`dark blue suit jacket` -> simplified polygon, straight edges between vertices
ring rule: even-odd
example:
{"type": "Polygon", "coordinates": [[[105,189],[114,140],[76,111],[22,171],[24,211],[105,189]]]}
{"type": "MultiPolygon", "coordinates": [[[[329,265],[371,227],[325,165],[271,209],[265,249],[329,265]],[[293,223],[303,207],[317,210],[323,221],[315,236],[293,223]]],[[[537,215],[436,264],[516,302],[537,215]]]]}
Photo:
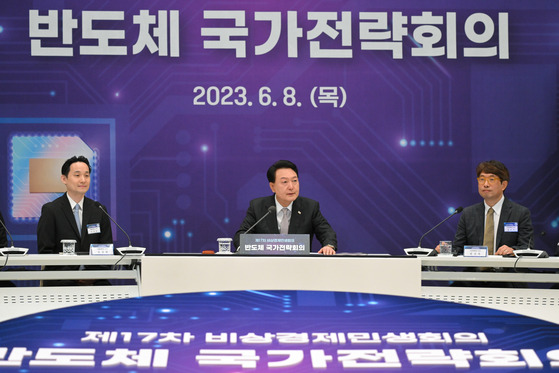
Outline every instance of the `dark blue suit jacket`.
{"type": "Polygon", "coordinates": [[[113,243],[112,236],[112,232],[109,218],[97,207],[96,202],[86,197],[84,198],[82,220],[81,236],[79,233],[72,209],[66,193],[52,202],[47,203],[43,206],[37,228],[37,236],[38,252],[41,254],[58,253],[62,252],[62,245],[60,241],[63,239],[73,239],[77,241],[76,246],[76,252],[89,253],[90,244],[95,243],[113,243]],[[88,234],[87,224],[100,224],[100,233],[88,234]]]}
{"type": "MultiPolygon", "coordinates": [[[[526,249],[529,244],[533,247],[533,229],[531,219],[531,215],[529,209],[509,200],[505,198],[502,208],[497,229],[496,243],[495,252],[501,245],[506,245],[514,249],[526,249]],[[504,232],[504,222],[513,222],[518,223],[518,232],[504,232]]],[[[485,210],[484,203],[482,202],[465,208],[460,218],[453,245],[455,251],[459,254],[463,254],[464,245],[483,245],[484,228],[485,220],[485,210]]]]}
{"type": "MultiPolygon", "coordinates": [[[[111,225],[109,218],[105,215],[97,205],[97,202],[86,197],[84,198],[82,220],[81,236],[79,233],[72,209],[66,193],[53,201],[43,205],[40,218],[37,227],[37,242],[39,254],[50,254],[62,252],[62,245],[60,241],[64,239],[73,239],[77,241],[76,246],[76,253],[89,253],[90,244],[113,244],[111,225]],[[99,224],[100,228],[100,233],[88,234],[87,224],[99,224]]],[[[76,281],[44,281],[45,285],[75,285],[76,281]]],[[[58,269],[67,270],[78,270],[80,266],[58,266],[58,269]]],[[[97,269],[104,268],[104,266],[93,266],[97,269]]],[[[99,280],[99,285],[103,281],[109,284],[107,280],[99,280]]],[[[46,267],[45,270],[51,270],[56,268],[46,267]]]]}
{"type": "MultiPolygon", "coordinates": [[[[293,203],[290,223],[288,233],[291,234],[309,234],[311,243],[315,234],[322,247],[329,244],[334,246],[337,250],[337,241],[336,234],[328,222],[323,216],[320,211],[319,203],[311,199],[303,197],[298,197],[293,203]]],[[[257,221],[266,214],[270,206],[275,206],[275,200],[274,195],[255,199],[250,202],[246,216],[234,238],[234,247],[237,248],[240,244],[240,235],[246,231],[257,221]]],[[[276,214],[272,213],[252,229],[250,233],[271,234],[279,234],[279,231],[276,214]]]]}

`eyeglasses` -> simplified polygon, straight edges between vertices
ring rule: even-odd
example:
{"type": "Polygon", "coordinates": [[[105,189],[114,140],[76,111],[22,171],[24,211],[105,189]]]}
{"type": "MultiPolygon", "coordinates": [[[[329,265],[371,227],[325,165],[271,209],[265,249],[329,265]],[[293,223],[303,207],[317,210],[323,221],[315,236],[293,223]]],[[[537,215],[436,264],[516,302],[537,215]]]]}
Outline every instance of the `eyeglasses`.
{"type": "Polygon", "coordinates": [[[489,178],[483,177],[478,177],[477,179],[478,183],[482,185],[486,183],[487,182],[490,184],[494,184],[498,181],[501,181],[500,178],[496,177],[487,177],[489,178]]]}

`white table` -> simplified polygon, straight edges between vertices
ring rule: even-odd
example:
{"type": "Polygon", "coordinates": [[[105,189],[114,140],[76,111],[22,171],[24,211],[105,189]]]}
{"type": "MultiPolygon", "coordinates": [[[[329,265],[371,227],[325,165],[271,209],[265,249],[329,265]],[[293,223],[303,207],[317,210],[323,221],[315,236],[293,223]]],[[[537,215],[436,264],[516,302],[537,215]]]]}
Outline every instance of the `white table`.
{"type": "MultiPolygon", "coordinates": [[[[456,280],[487,281],[559,282],[559,276],[555,273],[487,273],[461,272],[458,267],[489,267],[514,268],[515,259],[498,257],[478,258],[450,257],[430,257],[408,258],[372,255],[308,256],[304,257],[216,255],[189,254],[183,255],[138,256],[133,257],[107,256],[97,256],[28,255],[24,257],[9,257],[8,266],[81,265],[114,265],[120,260],[119,265],[128,266],[141,262],[141,274],[139,265],[121,270],[81,271],[0,271],[0,280],[28,280],[82,278],[134,279],[136,284],[131,286],[45,287],[0,288],[0,321],[33,313],[80,304],[132,297],[187,292],[242,290],[304,290],[358,292],[420,297],[474,305],[517,313],[553,322],[559,324],[559,290],[535,289],[469,288],[431,286],[421,286],[421,280],[451,281],[456,280]],[[456,271],[449,271],[446,267],[455,267],[456,271]]],[[[544,259],[522,258],[516,264],[517,268],[540,269],[554,271],[559,268],[559,258],[544,259]]],[[[0,267],[6,258],[0,256],[0,267]]]]}
{"type": "Polygon", "coordinates": [[[541,258],[511,258],[499,256],[478,257],[448,256],[437,256],[435,257],[420,257],[422,266],[431,267],[431,271],[422,271],[422,280],[449,281],[482,281],[505,282],[548,283],[559,283],[559,257],[541,258]],[[536,272],[532,273],[518,272],[493,272],[489,271],[485,272],[467,272],[455,270],[460,267],[491,268],[499,268],[543,270],[547,270],[555,273],[536,272]]]}
{"type": "Polygon", "coordinates": [[[27,287],[0,287],[0,321],[29,314],[81,304],[117,299],[136,297],[140,295],[140,272],[138,262],[141,257],[135,256],[97,256],[81,255],[36,254],[21,256],[0,256],[0,280],[10,281],[84,279],[134,280],[135,285],[108,286],[86,286],[52,287],[33,286],[27,287]],[[44,271],[41,267],[55,265],[98,265],[113,266],[118,265],[118,270],[58,271],[54,270],[44,271]]]}
{"type": "MultiPolygon", "coordinates": [[[[555,257],[545,258],[507,258],[499,256],[491,256],[483,258],[453,257],[439,256],[435,257],[422,257],[418,258],[424,269],[420,278],[425,281],[479,281],[502,282],[521,282],[548,285],[559,282],[559,258],[555,257]],[[530,273],[517,272],[464,272],[460,268],[489,268],[530,269],[535,271],[530,273]]],[[[468,287],[430,286],[422,286],[422,296],[426,298],[473,305],[522,314],[559,324],[559,289],[525,288],[490,288],[468,287]]]]}
{"type": "Polygon", "coordinates": [[[318,255],[304,256],[270,256],[208,255],[164,255],[162,256],[145,256],[142,260],[142,296],[172,293],[238,290],[302,290],[360,292],[420,297],[421,291],[420,282],[421,270],[420,263],[414,258],[406,257],[341,255],[329,256],[318,255]]]}

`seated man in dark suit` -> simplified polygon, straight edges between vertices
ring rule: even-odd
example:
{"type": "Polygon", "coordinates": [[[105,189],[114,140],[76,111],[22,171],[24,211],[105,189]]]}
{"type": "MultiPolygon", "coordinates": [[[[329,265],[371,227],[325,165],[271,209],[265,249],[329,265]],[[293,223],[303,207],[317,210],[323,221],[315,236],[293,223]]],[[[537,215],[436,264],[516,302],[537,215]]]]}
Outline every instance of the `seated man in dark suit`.
{"type": "Polygon", "coordinates": [[[336,234],[326,219],[322,216],[318,201],[299,196],[299,188],[298,169],[291,161],[281,160],[272,165],[268,170],[267,175],[270,187],[274,195],[255,199],[250,202],[246,216],[234,238],[235,249],[240,246],[240,235],[246,231],[259,219],[267,213],[270,206],[276,206],[276,214],[271,214],[252,229],[250,233],[273,234],[309,234],[311,242],[315,234],[322,246],[318,253],[329,255],[335,254],[337,246],[336,234]]]}
{"type": "Polygon", "coordinates": [[[514,202],[505,197],[504,193],[510,178],[509,172],[503,163],[494,160],[479,163],[476,170],[478,185],[478,191],[484,201],[480,203],[465,208],[460,218],[454,240],[453,249],[459,254],[463,253],[464,245],[480,245],[487,246],[489,250],[489,255],[512,255],[515,249],[526,249],[531,242],[533,245],[533,229],[529,209],[514,202]]]}
{"type": "MultiPolygon", "coordinates": [[[[68,239],[76,240],[76,253],[89,253],[90,244],[113,244],[112,232],[109,218],[104,214],[98,206],[98,202],[85,197],[90,185],[90,177],[91,167],[87,158],[83,156],[74,156],[63,163],[61,179],[66,186],[67,192],[55,200],[43,205],[37,228],[37,241],[39,254],[50,254],[63,252],[61,240],[68,239]]],[[[110,285],[109,280],[57,280],[55,281],[44,281],[45,286],[98,285],[110,285]]],[[[63,270],[78,270],[80,266],[64,266],[63,270]]],[[[52,270],[57,268],[47,267],[44,270],[52,270]]],[[[96,269],[105,268],[101,266],[95,266],[96,269]]]]}
{"type": "MultiPolygon", "coordinates": [[[[509,172],[505,165],[498,161],[492,160],[479,163],[476,169],[479,195],[483,198],[483,202],[465,208],[460,218],[453,244],[453,251],[459,254],[463,253],[465,245],[482,246],[488,246],[488,255],[512,255],[515,249],[526,249],[530,243],[533,243],[533,229],[529,209],[510,200],[504,196],[504,192],[508,185],[510,178],[509,172]]],[[[456,286],[497,287],[526,287],[522,284],[497,282],[468,282],[460,281],[452,285],[456,286]]],[[[491,268],[482,268],[477,271],[494,270],[491,268]]]]}

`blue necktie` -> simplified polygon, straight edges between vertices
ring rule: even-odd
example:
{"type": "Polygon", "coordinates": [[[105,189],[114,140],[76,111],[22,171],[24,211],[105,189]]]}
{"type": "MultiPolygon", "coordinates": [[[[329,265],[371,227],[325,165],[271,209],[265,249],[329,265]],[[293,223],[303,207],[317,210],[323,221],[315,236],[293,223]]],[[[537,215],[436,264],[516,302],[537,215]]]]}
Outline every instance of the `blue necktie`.
{"type": "Polygon", "coordinates": [[[76,204],[74,208],[74,215],[78,229],[78,231],[81,237],[81,225],[80,218],[79,214],[80,208],[79,204],[76,204]]]}

